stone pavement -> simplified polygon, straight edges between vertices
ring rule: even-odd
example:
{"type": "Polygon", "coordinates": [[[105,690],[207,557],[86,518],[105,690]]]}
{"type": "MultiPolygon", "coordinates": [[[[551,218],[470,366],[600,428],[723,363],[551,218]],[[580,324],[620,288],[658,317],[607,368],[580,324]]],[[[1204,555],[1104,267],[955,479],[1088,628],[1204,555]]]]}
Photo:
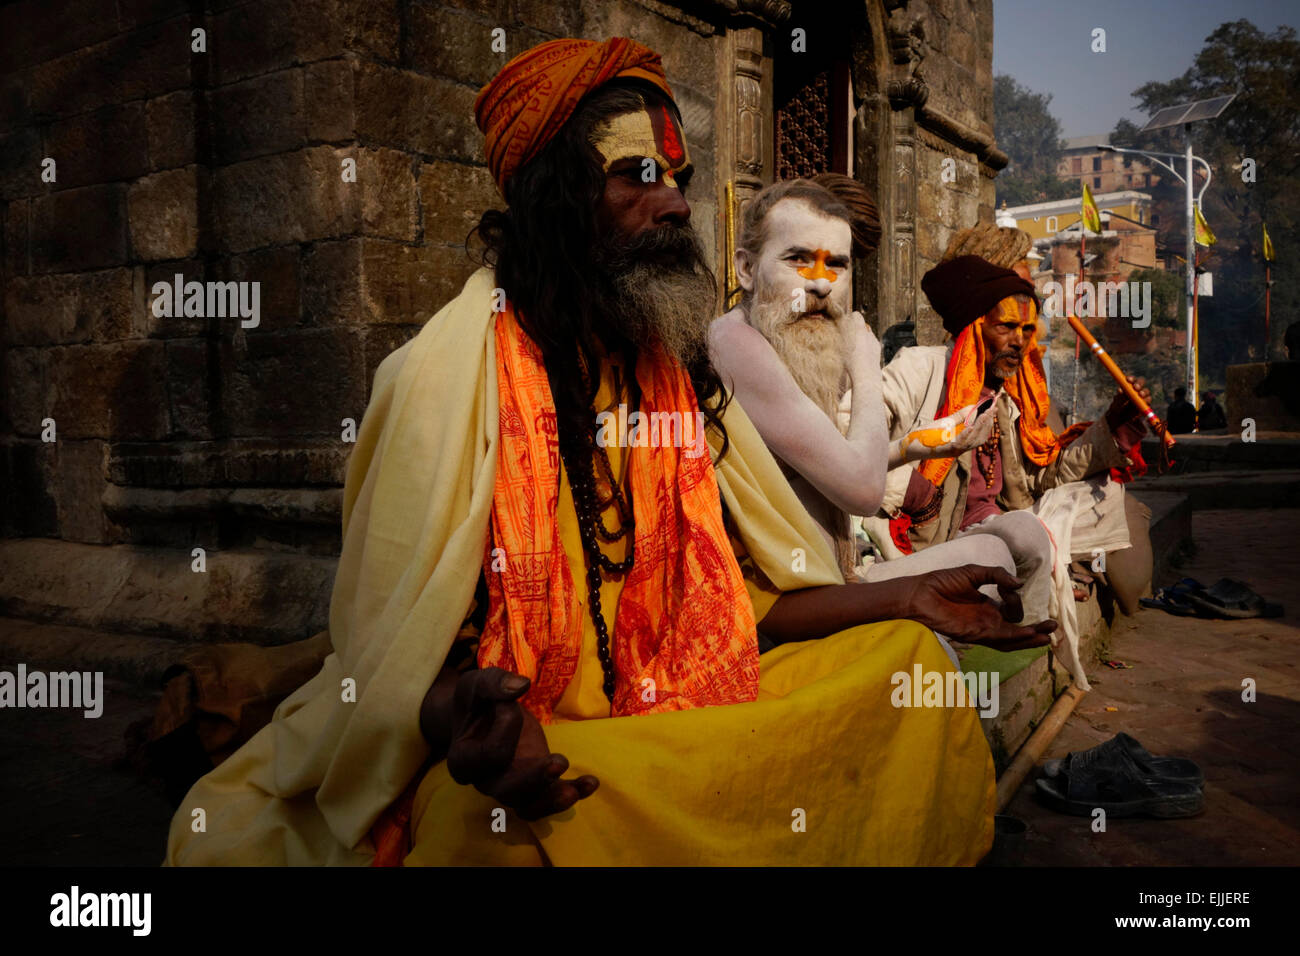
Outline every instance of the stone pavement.
{"type": "Polygon", "coordinates": [[[1026,865],[1296,865],[1300,863],[1300,592],[1300,508],[1272,510],[1201,511],[1192,515],[1196,553],[1178,573],[1209,585],[1224,575],[1243,580],[1268,599],[1286,605],[1284,618],[1223,621],[1182,618],[1146,608],[1132,619],[1117,619],[1109,653],[1133,667],[1114,671],[1098,663],[1088,666],[1094,689],[1079,704],[1043,760],[1088,748],[1124,730],[1153,753],[1194,759],[1206,773],[1205,811],[1198,817],[1179,820],[1109,819],[1105,833],[1093,833],[1090,819],[1057,814],[1036,802],[1032,774],[1006,811],[1029,825],[1016,858],[1026,865]],[[1256,702],[1242,702],[1242,680],[1248,677],[1256,681],[1256,702]]]}
{"type": "Polygon", "coordinates": [[[162,862],[171,808],[162,794],[144,783],[131,769],[117,766],[125,751],[124,734],[131,722],[151,716],[158,697],[142,695],[136,687],[115,678],[104,679],[104,712],[98,719],[83,718],[81,710],[0,710],[0,849],[0,865],[90,866],[111,865],[155,866],[162,862]]]}

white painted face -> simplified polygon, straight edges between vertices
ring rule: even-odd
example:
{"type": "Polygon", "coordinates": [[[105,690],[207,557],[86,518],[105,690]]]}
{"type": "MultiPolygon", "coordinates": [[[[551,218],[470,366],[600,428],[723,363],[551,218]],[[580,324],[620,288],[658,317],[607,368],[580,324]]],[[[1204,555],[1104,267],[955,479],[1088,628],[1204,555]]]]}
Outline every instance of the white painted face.
{"type": "Polygon", "coordinates": [[[738,251],[736,258],[737,277],[741,285],[758,303],[783,297],[792,303],[798,300],[797,290],[803,290],[806,306],[801,316],[793,312],[791,318],[825,319],[850,314],[852,297],[851,228],[845,220],[822,213],[803,200],[786,199],[777,203],[768,213],[765,243],[756,261],[745,251],[738,251]]]}

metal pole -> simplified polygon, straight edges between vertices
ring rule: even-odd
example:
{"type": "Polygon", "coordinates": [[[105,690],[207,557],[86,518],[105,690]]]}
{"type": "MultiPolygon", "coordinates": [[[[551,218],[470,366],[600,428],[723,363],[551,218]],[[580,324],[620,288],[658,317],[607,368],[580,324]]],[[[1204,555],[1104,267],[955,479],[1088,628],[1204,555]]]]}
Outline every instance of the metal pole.
{"type": "MultiPolygon", "coordinates": [[[[1080,360],[1080,343],[1076,335],[1075,348],[1073,384],[1072,390],[1071,425],[1077,423],[1081,417],[1078,408],[1078,379],[1080,360]]],[[[1081,213],[1080,222],[1080,234],[1081,238],[1079,260],[1080,268],[1079,272],[1081,284],[1087,282],[1086,263],[1086,237],[1087,229],[1081,213]]],[[[1095,290],[1089,294],[1090,307],[1089,311],[1090,315],[1095,314],[1095,290]]],[[[1078,315],[1076,290],[1074,307],[1070,310],[1073,315],[1078,315]]]]}
{"type": "Polygon", "coordinates": [[[1186,173],[1185,179],[1186,273],[1186,295],[1187,379],[1191,398],[1194,404],[1200,400],[1197,386],[1194,354],[1194,301],[1196,277],[1195,272],[1195,248],[1193,202],[1193,162],[1190,124],[1184,124],[1186,173]]]}
{"type": "Polygon", "coordinates": [[[1271,284],[1271,263],[1266,263],[1265,328],[1265,337],[1263,357],[1263,361],[1267,362],[1269,357],[1270,339],[1270,306],[1271,284]]]}
{"type": "MultiPolygon", "coordinates": [[[[1194,360],[1193,369],[1193,381],[1199,384],[1199,282],[1197,280],[1196,291],[1193,297],[1193,315],[1194,319],[1193,326],[1192,352],[1194,360]]],[[[1200,431],[1200,424],[1198,419],[1197,430],[1200,431]]],[[[1200,258],[1197,251],[1196,259],[1200,258]]]]}

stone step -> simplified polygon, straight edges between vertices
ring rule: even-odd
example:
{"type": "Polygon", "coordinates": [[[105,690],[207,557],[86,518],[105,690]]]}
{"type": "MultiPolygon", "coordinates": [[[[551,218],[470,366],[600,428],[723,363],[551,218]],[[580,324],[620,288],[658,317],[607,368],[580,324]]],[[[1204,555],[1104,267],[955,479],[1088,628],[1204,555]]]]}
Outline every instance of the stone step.
{"type": "Polygon", "coordinates": [[[0,616],[0,669],[12,671],[17,664],[24,663],[31,669],[54,671],[98,671],[124,682],[136,691],[154,691],[159,690],[165,670],[180,660],[189,646],[173,639],[131,634],[109,632],[58,624],[45,624],[0,616]]]}
{"type": "MultiPolygon", "coordinates": [[[[1287,432],[1257,432],[1254,441],[1243,441],[1241,428],[1222,433],[1196,433],[1176,436],[1176,443],[1169,453],[1174,462],[1170,474],[1178,475],[1220,471],[1300,470],[1300,435],[1287,432]]],[[[1146,461],[1152,465],[1159,460],[1158,440],[1149,436],[1142,441],[1142,453],[1146,461]]]]}
{"type": "Polygon", "coordinates": [[[195,642],[244,641],[272,645],[303,639],[327,628],[330,598],[337,558],[249,549],[208,550],[204,557],[206,571],[194,571],[191,551],[133,546],[99,546],[39,538],[0,540],[0,615],[37,622],[195,642]]]}
{"type": "MultiPolygon", "coordinates": [[[[1000,670],[999,713],[990,717],[980,717],[981,724],[993,754],[997,771],[1001,773],[1030,735],[1057,696],[1072,682],[1069,673],[1056,656],[1044,648],[1005,654],[978,646],[963,649],[960,655],[964,671],[1000,670]],[[1006,671],[1000,669],[999,658],[1012,665],[1006,671]]],[[[1098,658],[1104,656],[1109,644],[1110,626],[1103,616],[1098,598],[1095,594],[1088,601],[1075,604],[1080,632],[1080,656],[1091,681],[1098,668],[1098,658]]]]}
{"type": "Polygon", "coordinates": [[[1192,545],[1192,502],[1187,495],[1164,489],[1164,485],[1157,485],[1161,490],[1131,487],[1129,492],[1151,510],[1150,536],[1153,555],[1153,583],[1162,583],[1173,573],[1178,562],[1192,545]]]}
{"type": "Polygon", "coordinates": [[[1132,483],[1133,490],[1141,496],[1149,492],[1173,493],[1186,496],[1193,510],[1210,510],[1256,508],[1280,508],[1295,507],[1300,500],[1300,469],[1257,471],[1224,471],[1140,478],[1132,483]]]}

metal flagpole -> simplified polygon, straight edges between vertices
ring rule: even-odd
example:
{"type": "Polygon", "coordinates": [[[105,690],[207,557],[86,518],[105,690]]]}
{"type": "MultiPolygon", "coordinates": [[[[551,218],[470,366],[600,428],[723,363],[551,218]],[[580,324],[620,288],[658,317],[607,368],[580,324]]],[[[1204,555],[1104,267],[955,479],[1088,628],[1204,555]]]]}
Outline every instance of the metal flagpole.
{"type": "MultiPolygon", "coordinates": [[[[1075,345],[1074,370],[1072,388],[1071,425],[1077,423],[1080,418],[1078,410],[1078,381],[1081,351],[1079,340],[1076,336],[1075,345]]],[[[1087,229],[1081,212],[1080,224],[1081,232],[1080,257],[1080,284],[1086,282],[1086,237],[1087,229]]],[[[1077,288],[1074,300],[1071,304],[1071,312],[1078,317],[1077,303],[1079,294],[1077,288]]],[[[1093,296],[1089,295],[1089,303],[1093,302],[1093,296]]]]}
{"type": "Polygon", "coordinates": [[[1184,125],[1186,173],[1184,178],[1185,183],[1186,262],[1187,322],[1187,376],[1193,403],[1199,401],[1195,337],[1195,304],[1196,286],[1195,263],[1195,236],[1193,194],[1193,160],[1190,122],[1184,125]]]}
{"type": "Polygon", "coordinates": [[[1265,328],[1265,338],[1263,355],[1263,359],[1266,363],[1269,357],[1270,337],[1270,305],[1271,283],[1271,263],[1266,263],[1265,328]]]}

